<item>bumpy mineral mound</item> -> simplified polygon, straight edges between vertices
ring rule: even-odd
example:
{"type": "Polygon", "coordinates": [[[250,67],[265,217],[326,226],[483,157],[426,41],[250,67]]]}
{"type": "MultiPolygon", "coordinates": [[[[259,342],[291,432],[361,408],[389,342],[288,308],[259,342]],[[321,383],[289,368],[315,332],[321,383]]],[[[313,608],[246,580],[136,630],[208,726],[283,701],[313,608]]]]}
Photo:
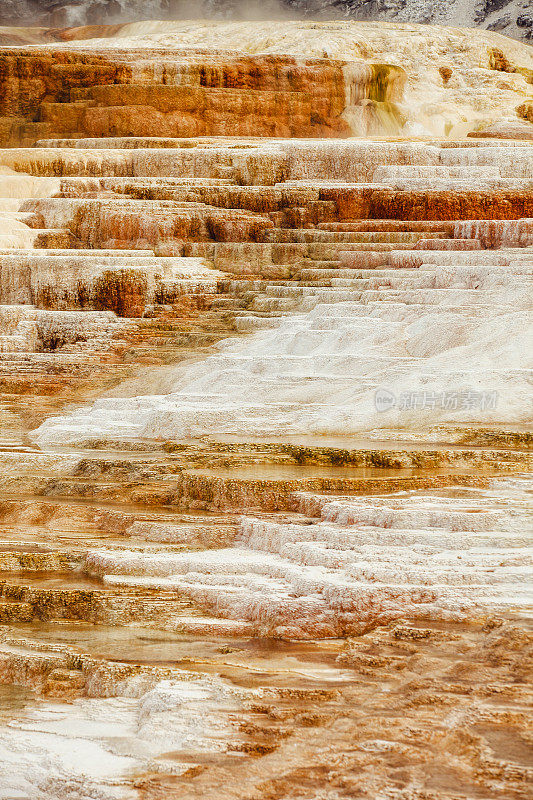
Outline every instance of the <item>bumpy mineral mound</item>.
{"type": "MultiPolygon", "coordinates": [[[[144,60],[164,63],[164,52],[179,50],[183,58],[199,48],[207,50],[227,50],[251,56],[292,57],[296,59],[331,59],[340,65],[348,89],[351,82],[351,63],[355,71],[362,62],[384,72],[384,79],[392,65],[407,73],[404,98],[397,106],[405,124],[403,135],[465,136],[471,130],[484,127],[502,118],[516,119],[518,107],[533,96],[533,54],[530,47],[519,44],[497,34],[476,29],[441,28],[423,25],[395,25],[383,23],[317,23],[286,21],[281,28],[278,22],[245,23],[205,22],[163,22],[153,21],[107,27],[93,26],[66,30],[2,29],[5,43],[22,44],[21,35],[29,44],[36,41],[67,40],[72,48],[108,53],[120,50],[124,55],[140,48],[144,60]]],[[[399,100],[398,93],[390,92],[384,97],[377,88],[375,99],[399,100]]],[[[393,123],[384,132],[395,133],[398,129],[393,123]]],[[[324,87],[328,94],[334,89],[324,87]]]]}

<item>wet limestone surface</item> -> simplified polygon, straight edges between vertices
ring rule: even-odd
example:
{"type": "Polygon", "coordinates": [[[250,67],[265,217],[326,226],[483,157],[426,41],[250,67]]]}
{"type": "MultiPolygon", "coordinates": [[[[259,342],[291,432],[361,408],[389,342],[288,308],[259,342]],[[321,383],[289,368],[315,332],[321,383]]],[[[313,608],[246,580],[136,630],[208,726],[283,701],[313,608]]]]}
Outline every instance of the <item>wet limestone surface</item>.
{"type": "Polygon", "coordinates": [[[530,791],[531,543],[531,452],[528,349],[533,265],[533,177],[530,138],[508,138],[531,94],[531,56],[525,47],[492,33],[417,27],[291,23],[274,37],[269,24],[140,23],[107,29],[79,29],[48,34],[19,32],[0,54],[0,672],[0,797],[37,800],[306,799],[527,800],[530,791]]]}

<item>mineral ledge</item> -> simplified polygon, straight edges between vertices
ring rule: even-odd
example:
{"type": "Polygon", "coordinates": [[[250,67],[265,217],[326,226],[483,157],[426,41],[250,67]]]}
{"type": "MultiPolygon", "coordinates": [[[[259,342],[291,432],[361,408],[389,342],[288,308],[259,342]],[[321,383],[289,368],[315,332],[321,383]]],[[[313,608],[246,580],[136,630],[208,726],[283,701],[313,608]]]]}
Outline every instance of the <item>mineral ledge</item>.
{"type": "Polygon", "coordinates": [[[380,23],[274,23],[154,22],[74,29],[0,29],[0,799],[7,800],[526,800],[531,797],[531,592],[530,370],[533,267],[533,60],[531,48],[487,31],[380,23]]]}

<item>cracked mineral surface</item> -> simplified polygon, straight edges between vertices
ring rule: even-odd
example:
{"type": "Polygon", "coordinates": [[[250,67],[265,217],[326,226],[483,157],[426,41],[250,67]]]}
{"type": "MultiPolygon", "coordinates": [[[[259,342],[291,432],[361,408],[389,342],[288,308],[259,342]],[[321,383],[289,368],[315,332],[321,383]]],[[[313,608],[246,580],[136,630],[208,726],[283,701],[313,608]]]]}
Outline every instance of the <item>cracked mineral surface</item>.
{"type": "MultiPolygon", "coordinates": [[[[0,58],[0,800],[530,800],[533,773],[531,725],[531,370],[533,253],[533,60],[529,47],[490,31],[370,22],[147,22],[76,28],[2,28],[0,58]]],[[[478,14],[499,12],[494,2],[478,14]]]]}

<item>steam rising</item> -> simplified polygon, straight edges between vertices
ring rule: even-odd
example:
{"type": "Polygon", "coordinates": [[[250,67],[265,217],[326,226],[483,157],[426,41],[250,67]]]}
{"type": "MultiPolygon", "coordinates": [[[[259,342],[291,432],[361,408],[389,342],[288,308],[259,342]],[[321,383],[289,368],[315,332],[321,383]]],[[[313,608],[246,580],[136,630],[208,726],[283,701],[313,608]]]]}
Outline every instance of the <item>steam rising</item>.
{"type": "Polygon", "coordinates": [[[347,15],[338,1],[328,2],[307,2],[300,0],[2,0],[0,11],[0,24],[13,25],[37,25],[70,27],[85,25],[122,23],[150,19],[185,19],[208,18],[223,20],[296,19],[311,15],[315,18],[330,19],[347,15]]]}
{"type": "Polygon", "coordinates": [[[70,27],[134,22],[139,20],[190,19],[208,18],[218,20],[235,20],[239,21],[303,19],[328,20],[336,19],[417,23],[460,26],[476,26],[503,33],[514,38],[529,41],[533,40],[533,14],[525,0],[423,0],[0,0],[0,25],[19,26],[70,27]]]}

